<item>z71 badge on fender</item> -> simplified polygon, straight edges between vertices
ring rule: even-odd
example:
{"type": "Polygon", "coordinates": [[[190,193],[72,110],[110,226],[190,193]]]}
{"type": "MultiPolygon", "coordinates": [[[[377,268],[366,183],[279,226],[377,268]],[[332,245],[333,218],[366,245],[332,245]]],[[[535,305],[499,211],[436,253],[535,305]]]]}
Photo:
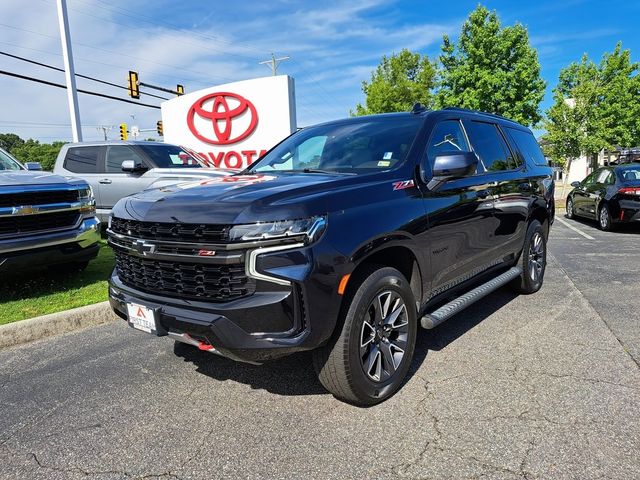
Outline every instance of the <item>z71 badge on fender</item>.
{"type": "Polygon", "coordinates": [[[412,180],[407,180],[403,181],[395,182],[391,185],[393,185],[393,190],[401,190],[413,187],[414,185],[414,181],[412,180]]]}

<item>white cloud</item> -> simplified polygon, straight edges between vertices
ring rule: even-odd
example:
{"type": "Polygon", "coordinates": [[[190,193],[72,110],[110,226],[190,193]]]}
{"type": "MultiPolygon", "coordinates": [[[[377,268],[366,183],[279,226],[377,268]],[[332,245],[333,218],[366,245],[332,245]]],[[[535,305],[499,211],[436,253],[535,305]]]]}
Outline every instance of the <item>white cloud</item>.
{"type": "MultiPolygon", "coordinates": [[[[230,5],[228,12],[221,12],[219,6],[196,10],[188,1],[177,19],[172,16],[173,1],[163,9],[168,15],[161,17],[149,13],[156,4],[141,2],[132,7],[130,1],[68,0],[71,31],[77,73],[99,78],[123,85],[128,69],[138,70],[141,81],[171,87],[181,82],[190,91],[216,84],[268,75],[268,70],[257,62],[268,58],[271,52],[290,55],[293,59],[283,63],[279,70],[296,78],[299,123],[304,125],[346,116],[361,98],[360,83],[368,78],[381,56],[405,48],[420,50],[437,45],[443,33],[451,33],[458,25],[433,23],[433,19],[424,19],[424,23],[398,24],[396,18],[379,13],[389,5],[381,0],[372,0],[316,6],[312,2],[301,7],[299,2],[255,2],[239,4],[243,21],[234,21],[230,5]]],[[[70,140],[70,130],[64,127],[28,126],[26,122],[69,124],[69,117],[65,90],[5,77],[1,77],[3,114],[0,130],[49,141],[54,138],[70,140]]],[[[56,8],[54,0],[32,0],[33,9],[25,9],[23,0],[3,0],[0,7],[0,50],[31,58],[44,63],[62,66],[56,8]]],[[[100,139],[96,125],[116,125],[122,122],[132,123],[131,114],[141,128],[152,128],[160,117],[160,111],[80,94],[79,100],[85,139],[100,139]]],[[[3,57],[5,69],[64,84],[64,74],[3,57]]],[[[127,92],[78,78],[78,87],[126,98],[127,92]]],[[[140,101],[158,105],[160,100],[143,96],[140,101]]],[[[109,137],[117,138],[117,129],[113,129],[109,137]]]]}

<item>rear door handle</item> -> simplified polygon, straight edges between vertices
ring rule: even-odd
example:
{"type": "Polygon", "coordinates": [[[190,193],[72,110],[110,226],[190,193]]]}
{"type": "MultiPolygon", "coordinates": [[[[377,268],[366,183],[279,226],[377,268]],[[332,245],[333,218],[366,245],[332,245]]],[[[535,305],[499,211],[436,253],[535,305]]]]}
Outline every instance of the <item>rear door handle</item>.
{"type": "Polygon", "coordinates": [[[111,184],[112,182],[112,180],[110,179],[103,179],[99,180],[99,183],[102,184],[111,184]]]}

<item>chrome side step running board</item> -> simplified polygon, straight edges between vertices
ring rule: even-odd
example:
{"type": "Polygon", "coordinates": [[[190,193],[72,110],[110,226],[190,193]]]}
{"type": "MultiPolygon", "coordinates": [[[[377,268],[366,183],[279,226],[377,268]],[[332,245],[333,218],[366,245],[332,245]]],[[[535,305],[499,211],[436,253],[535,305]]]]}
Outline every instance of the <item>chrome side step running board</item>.
{"type": "Polygon", "coordinates": [[[490,293],[501,287],[522,274],[522,267],[512,267],[511,269],[487,282],[464,294],[439,308],[433,312],[425,315],[421,319],[421,326],[426,329],[432,329],[439,325],[470,305],[481,299],[490,293]]]}

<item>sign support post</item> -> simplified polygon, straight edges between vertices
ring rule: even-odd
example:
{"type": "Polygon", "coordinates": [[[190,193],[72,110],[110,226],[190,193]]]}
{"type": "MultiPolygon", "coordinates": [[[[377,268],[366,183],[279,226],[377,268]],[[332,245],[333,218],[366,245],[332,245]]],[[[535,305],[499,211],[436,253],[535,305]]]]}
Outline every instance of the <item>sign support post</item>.
{"type": "Polygon", "coordinates": [[[66,0],[57,0],[58,17],[65,70],[65,78],[66,82],[72,131],[72,137],[74,142],[82,141],[82,136],[77,94],[71,42],[69,31],[69,26],[67,12],[66,0]]]}

